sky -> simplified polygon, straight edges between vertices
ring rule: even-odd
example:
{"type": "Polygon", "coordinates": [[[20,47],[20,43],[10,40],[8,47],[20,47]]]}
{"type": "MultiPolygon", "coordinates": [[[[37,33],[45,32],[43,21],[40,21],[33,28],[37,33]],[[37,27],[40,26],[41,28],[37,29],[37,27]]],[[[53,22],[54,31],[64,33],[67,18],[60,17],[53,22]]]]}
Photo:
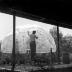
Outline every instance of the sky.
{"type": "MultiPolygon", "coordinates": [[[[2,13],[0,13],[0,40],[1,40],[6,36],[11,33],[12,33],[13,29],[13,16],[11,15],[6,14],[2,13]]],[[[16,17],[16,28],[19,29],[27,28],[33,26],[37,26],[35,27],[39,26],[43,28],[47,31],[48,31],[54,26],[52,25],[40,22],[27,19],[18,17],[16,17]]],[[[68,35],[72,35],[72,30],[70,29],[59,27],[61,28],[59,28],[61,32],[62,32],[64,36],[68,35]]]]}

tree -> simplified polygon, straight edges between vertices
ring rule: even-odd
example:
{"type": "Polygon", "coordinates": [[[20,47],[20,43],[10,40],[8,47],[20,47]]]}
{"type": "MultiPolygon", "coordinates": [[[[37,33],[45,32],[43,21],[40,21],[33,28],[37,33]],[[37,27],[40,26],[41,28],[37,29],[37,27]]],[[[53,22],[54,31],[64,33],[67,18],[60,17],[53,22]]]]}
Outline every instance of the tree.
{"type": "MultiPolygon", "coordinates": [[[[50,28],[50,32],[52,36],[54,39],[56,45],[56,49],[58,44],[57,37],[57,27],[56,26],[54,27],[51,29],[50,28]]],[[[59,44],[60,50],[62,47],[63,35],[61,31],[59,31],[59,44]]]]}
{"type": "Polygon", "coordinates": [[[72,53],[72,36],[66,36],[64,37],[63,38],[63,46],[62,51],[70,53],[72,53]]]}
{"type": "MultiPolygon", "coordinates": [[[[72,36],[68,35],[70,36],[67,36],[63,37],[63,35],[61,31],[59,29],[59,45],[61,54],[64,52],[69,52],[70,53],[71,52],[72,54],[72,36]]],[[[57,45],[57,27],[52,27],[54,28],[50,29],[50,32],[55,41],[56,47],[57,45]]]]}

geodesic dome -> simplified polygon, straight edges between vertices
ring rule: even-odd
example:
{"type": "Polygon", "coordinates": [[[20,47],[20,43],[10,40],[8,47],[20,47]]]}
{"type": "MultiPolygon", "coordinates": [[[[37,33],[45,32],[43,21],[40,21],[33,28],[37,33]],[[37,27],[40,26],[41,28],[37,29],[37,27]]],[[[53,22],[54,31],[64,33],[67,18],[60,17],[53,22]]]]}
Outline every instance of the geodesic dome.
{"type": "MultiPolygon", "coordinates": [[[[45,30],[44,29],[40,27],[35,27],[37,26],[33,27],[35,26],[27,28],[17,28],[16,33],[16,39],[18,44],[16,44],[16,51],[19,51],[21,53],[26,53],[27,49],[30,49],[29,43],[30,45],[30,39],[28,35],[28,30],[30,34],[31,34],[33,30],[36,30],[36,37],[37,35],[38,39],[36,39],[36,53],[49,53],[51,48],[52,48],[52,51],[55,52],[56,50],[56,46],[53,38],[50,33],[45,30]]],[[[7,53],[11,53],[12,52],[13,44],[13,35],[11,34],[4,38],[3,42],[2,40],[1,50],[2,52],[7,53]]]]}

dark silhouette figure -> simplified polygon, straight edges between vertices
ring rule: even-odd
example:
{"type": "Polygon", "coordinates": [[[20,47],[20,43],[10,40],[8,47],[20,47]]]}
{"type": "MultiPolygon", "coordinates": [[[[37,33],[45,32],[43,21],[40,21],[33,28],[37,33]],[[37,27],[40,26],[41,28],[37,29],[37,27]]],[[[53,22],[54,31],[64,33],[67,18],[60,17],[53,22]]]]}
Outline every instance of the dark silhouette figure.
{"type": "Polygon", "coordinates": [[[36,33],[36,31],[33,31],[32,34],[29,34],[29,31],[28,34],[30,38],[30,44],[31,56],[31,60],[34,61],[35,57],[34,59],[36,52],[36,43],[35,39],[39,38],[35,35],[36,33]]]}

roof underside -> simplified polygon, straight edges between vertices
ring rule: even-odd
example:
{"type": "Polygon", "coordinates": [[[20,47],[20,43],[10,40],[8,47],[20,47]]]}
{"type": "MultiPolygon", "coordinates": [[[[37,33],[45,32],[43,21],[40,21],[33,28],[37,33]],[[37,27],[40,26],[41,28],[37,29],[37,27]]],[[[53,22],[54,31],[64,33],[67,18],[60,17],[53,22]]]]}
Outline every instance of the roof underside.
{"type": "Polygon", "coordinates": [[[35,20],[44,22],[54,24],[55,25],[59,25],[65,27],[72,28],[72,24],[71,26],[72,22],[72,18],[71,20],[72,15],[71,12],[72,12],[70,8],[71,8],[71,5],[70,4],[68,5],[69,2],[64,0],[57,0],[51,1],[51,0],[46,3],[47,2],[40,2],[40,3],[36,1],[37,2],[33,1],[35,2],[28,2],[30,1],[26,2],[23,2],[23,0],[0,0],[0,11],[3,12],[7,13],[12,14],[12,10],[10,9],[15,9],[16,11],[16,15],[19,16],[28,18],[33,19],[35,20]]]}

